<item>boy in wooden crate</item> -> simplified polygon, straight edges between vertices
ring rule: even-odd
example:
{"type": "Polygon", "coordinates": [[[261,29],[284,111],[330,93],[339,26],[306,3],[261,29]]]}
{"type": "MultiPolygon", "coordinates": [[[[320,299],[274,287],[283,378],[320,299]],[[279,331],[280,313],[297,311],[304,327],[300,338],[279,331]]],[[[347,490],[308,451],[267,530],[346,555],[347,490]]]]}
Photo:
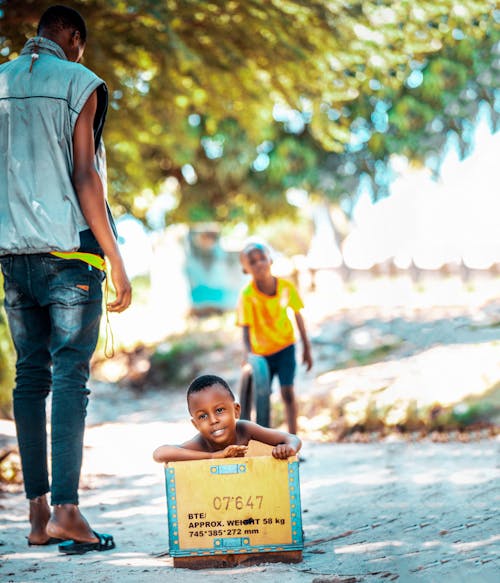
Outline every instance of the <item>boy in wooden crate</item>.
{"type": "Polygon", "coordinates": [[[187,390],[187,403],[192,423],[199,433],[187,442],[179,445],[164,445],[157,448],[153,455],[154,460],[161,463],[180,461],[240,457],[247,455],[250,441],[256,441],[272,446],[272,456],[277,459],[286,459],[297,454],[302,444],[300,439],[295,435],[264,427],[250,421],[240,420],[240,406],[228,384],[224,379],[215,375],[203,375],[193,381],[187,390]]]}

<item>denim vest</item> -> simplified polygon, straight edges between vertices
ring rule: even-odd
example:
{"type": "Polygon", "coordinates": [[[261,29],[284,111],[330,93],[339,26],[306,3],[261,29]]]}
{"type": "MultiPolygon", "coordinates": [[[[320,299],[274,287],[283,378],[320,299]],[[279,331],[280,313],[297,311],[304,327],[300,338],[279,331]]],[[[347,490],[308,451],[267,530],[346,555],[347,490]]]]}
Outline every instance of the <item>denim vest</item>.
{"type": "Polygon", "coordinates": [[[59,45],[43,37],[34,37],[27,42],[19,57],[0,66],[0,254],[28,254],[55,251],[71,251],[80,248],[80,232],[87,232],[89,228],[81,211],[72,181],[73,163],[73,133],[78,116],[93,91],[97,92],[98,104],[94,126],[96,149],[99,145],[107,107],[107,90],[103,81],[83,65],[69,61],[59,45]]]}

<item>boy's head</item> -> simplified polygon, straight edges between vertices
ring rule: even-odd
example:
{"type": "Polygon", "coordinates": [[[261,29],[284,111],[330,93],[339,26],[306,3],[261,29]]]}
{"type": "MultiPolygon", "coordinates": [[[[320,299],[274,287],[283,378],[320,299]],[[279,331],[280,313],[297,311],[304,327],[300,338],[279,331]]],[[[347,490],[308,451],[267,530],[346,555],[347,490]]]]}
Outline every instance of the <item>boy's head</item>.
{"type": "Polygon", "coordinates": [[[240,261],[244,273],[252,275],[252,277],[257,277],[269,273],[272,262],[270,251],[268,247],[262,243],[258,242],[249,242],[240,253],[240,261]]]}
{"type": "Polygon", "coordinates": [[[191,421],[204,439],[220,448],[233,444],[236,436],[236,422],[240,415],[240,405],[235,401],[235,397],[227,382],[219,376],[213,375],[203,375],[193,380],[187,391],[187,399],[188,409],[192,417],[191,421]]]}

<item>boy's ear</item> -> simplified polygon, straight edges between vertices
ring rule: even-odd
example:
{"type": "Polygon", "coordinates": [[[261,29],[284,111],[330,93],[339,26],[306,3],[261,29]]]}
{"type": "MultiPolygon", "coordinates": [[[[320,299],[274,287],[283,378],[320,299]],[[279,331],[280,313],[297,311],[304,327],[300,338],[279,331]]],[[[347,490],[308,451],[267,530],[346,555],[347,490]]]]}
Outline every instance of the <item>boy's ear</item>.
{"type": "Polygon", "coordinates": [[[196,429],[198,428],[197,425],[197,423],[195,419],[193,418],[191,418],[191,422],[196,429]]]}
{"type": "Polygon", "coordinates": [[[244,266],[242,266],[242,273],[247,274],[248,274],[248,272],[244,266]]]}
{"type": "Polygon", "coordinates": [[[238,419],[240,418],[241,412],[241,406],[239,403],[235,402],[234,405],[235,418],[238,419]]]}

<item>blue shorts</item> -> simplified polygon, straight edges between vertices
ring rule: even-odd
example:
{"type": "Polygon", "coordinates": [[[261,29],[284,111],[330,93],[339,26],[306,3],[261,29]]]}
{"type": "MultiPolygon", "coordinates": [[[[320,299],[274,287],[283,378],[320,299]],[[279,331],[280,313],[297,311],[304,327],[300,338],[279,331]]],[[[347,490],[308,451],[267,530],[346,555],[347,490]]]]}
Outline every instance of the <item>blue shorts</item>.
{"type": "Polygon", "coordinates": [[[270,385],[274,377],[277,373],[281,387],[294,385],[294,379],[296,366],[295,351],[295,344],[293,344],[275,353],[264,357],[268,364],[270,376],[270,385]]]}

